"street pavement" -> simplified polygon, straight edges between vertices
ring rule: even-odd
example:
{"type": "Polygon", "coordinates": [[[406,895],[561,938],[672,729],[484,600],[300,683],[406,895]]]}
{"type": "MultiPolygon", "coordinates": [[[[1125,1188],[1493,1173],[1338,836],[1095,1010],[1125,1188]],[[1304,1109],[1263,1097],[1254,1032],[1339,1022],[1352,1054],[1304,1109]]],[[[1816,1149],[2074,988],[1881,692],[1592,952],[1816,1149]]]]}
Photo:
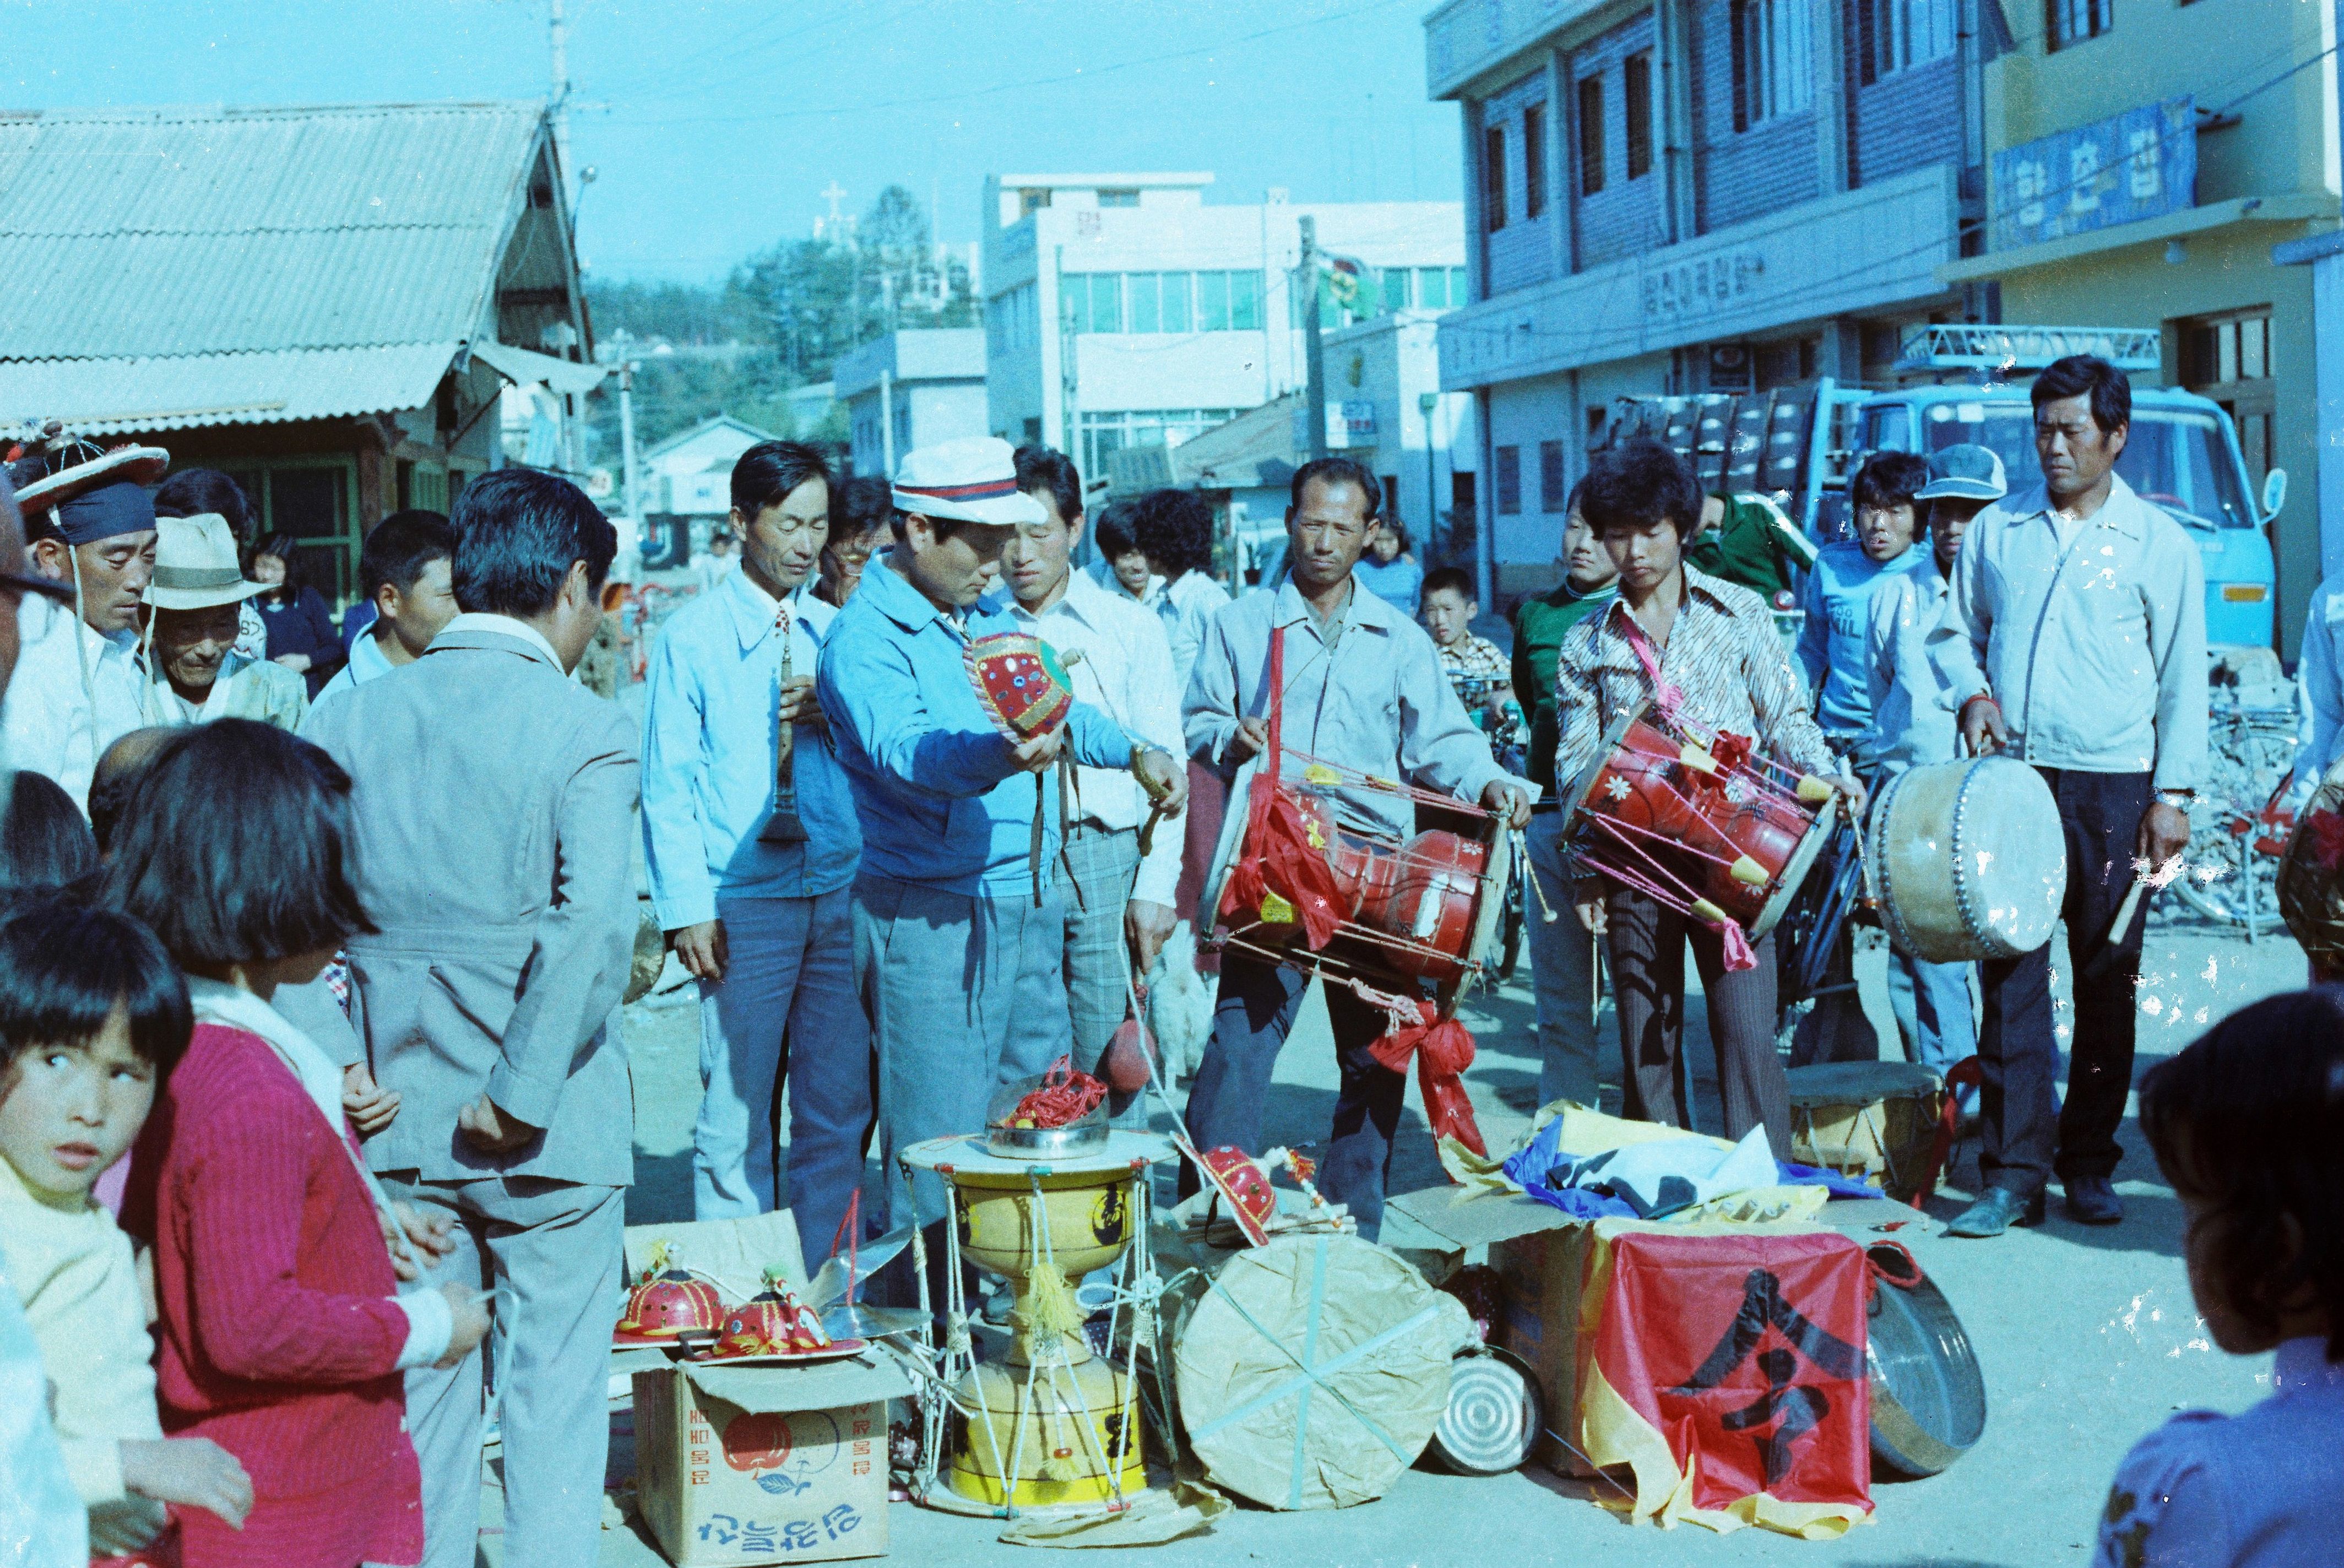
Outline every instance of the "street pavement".
{"type": "MultiPolygon", "coordinates": [[[[1748,1529],[1723,1538],[1699,1527],[1633,1527],[1587,1501],[1587,1488],[1531,1469],[1496,1479],[1460,1479],[1422,1466],[1405,1473],[1384,1500],[1339,1512],[1284,1514],[1240,1506],[1210,1533],[1163,1547],[1108,1554],[1175,1565],[1268,1562],[1320,1564],[1495,1564],[1794,1563],[1889,1568],[2038,1568],[2089,1563],[2095,1520],[2117,1462],[2137,1437],[2181,1408],[2242,1409],[2268,1392],[2268,1358],[2235,1359],[2213,1350],[2193,1310],[2182,1264],[2180,1209],[2129,1122],[2118,1186],[2129,1210],[2124,1225],[2095,1229],[2066,1221],[2055,1197],[2046,1226],[1985,1243],[1938,1235],[1976,1182],[1975,1140],[1966,1141],[1925,1225],[1897,1231],[1958,1310],[1983,1365],[1991,1407],[1984,1441],[1941,1477],[1874,1484],[1875,1521],[1833,1543],[1806,1543],[1748,1529]]],[[[2283,932],[2260,940],[2161,912],[2150,926],[2140,997],[2138,1071],[2186,1044],[2210,1022],[2258,997],[2302,984],[2302,956],[2283,932]]],[[[637,1005],[625,1017],[636,1094],[637,1183],[628,1200],[631,1222],[679,1217],[690,1209],[690,1130],[698,1098],[696,1007],[637,1005]]],[[[1480,1047],[1467,1083],[1491,1148],[1510,1148],[1527,1129],[1538,1070],[1526,973],[1465,1010],[1480,1047]]],[[[1267,1108],[1266,1139],[1305,1147],[1325,1137],[1336,1078],[1323,1009],[1314,998],[1283,1055],[1267,1108]]],[[[931,1563],[1032,1563],[1036,1549],[999,1544],[989,1524],[899,1504],[889,1510],[893,1555],[931,1563]]],[[[1396,1194],[1443,1181],[1412,1089],[1390,1187],[1396,1194]]],[[[1687,1007],[1701,1126],[1718,1131],[1714,1070],[1701,1006],[1687,1007]]],[[[1868,1012],[1894,1047],[1884,998],[1884,951],[1875,946],[1858,956],[1868,1012]]],[[[604,1564],[649,1564],[661,1561],[634,1529],[616,1524],[605,1533],[604,1564]]],[[[481,1543],[490,1564],[502,1558],[492,1522],[481,1543]]],[[[1601,1038],[1616,1039],[1607,1007],[1601,1038]]]]}

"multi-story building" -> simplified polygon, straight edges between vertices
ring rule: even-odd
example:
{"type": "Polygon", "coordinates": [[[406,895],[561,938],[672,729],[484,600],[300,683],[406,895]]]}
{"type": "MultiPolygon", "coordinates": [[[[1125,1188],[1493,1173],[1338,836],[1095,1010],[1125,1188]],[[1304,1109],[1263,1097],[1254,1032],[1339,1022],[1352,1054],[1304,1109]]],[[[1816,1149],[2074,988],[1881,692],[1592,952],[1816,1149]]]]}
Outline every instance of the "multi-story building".
{"type": "Polygon", "coordinates": [[[2251,484],[2258,490],[2268,469],[2285,466],[2302,482],[2269,527],[2276,561],[2279,644],[2291,659],[2321,570],[2320,531],[2344,528],[2344,475],[2314,482],[2323,451],[2315,370],[2311,268],[2273,264],[2272,249],[2333,228],[2339,210],[2337,83],[2326,61],[2339,40],[2334,8],[2288,0],[2038,0],[2030,14],[2012,13],[2019,40],[1982,69],[1983,121],[1992,174],[1983,252],[1939,269],[1947,280],[1995,288],[2004,320],[2162,328],[2164,381],[2209,397],[2231,413],[2251,484]]]}
{"type": "MultiPolygon", "coordinates": [[[[1291,304],[1288,280],[1299,259],[1299,218],[1312,217],[1321,250],[1357,258],[1378,274],[1383,309],[1445,309],[1463,293],[1464,273],[1460,207],[1454,203],[1292,204],[1278,190],[1262,205],[1207,204],[1209,173],[1004,176],[987,177],[983,204],[990,429],[1011,441],[1043,441],[1075,453],[1087,481],[1106,478],[1108,454],[1130,446],[1173,445],[1305,384],[1302,322],[1291,304]]],[[[1339,328],[1348,318],[1328,308],[1321,322],[1339,328]]]]}
{"type": "Polygon", "coordinates": [[[947,440],[988,433],[985,333],[977,328],[898,329],[840,356],[834,367],[834,395],[846,408],[851,460],[855,473],[892,476],[903,453],[947,440]]]}
{"type": "Polygon", "coordinates": [[[1939,269],[1963,253],[1964,219],[1982,211],[1983,155],[1972,66],[1996,0],[1450,0],[1426,19],[1430,92],[1460,104],[1466,156],[1469,301],[1440,324],[1442,386],[1474,392],[1482,408],[1485,596],[1510,598],[1550,581],[1568,491],[1612,398],[1626,393],[1761,390],[1826,376],[1851,380],[1886,369],[1909,325],[1972,318],[1991,302],[1943,278],[1939,269]]]}

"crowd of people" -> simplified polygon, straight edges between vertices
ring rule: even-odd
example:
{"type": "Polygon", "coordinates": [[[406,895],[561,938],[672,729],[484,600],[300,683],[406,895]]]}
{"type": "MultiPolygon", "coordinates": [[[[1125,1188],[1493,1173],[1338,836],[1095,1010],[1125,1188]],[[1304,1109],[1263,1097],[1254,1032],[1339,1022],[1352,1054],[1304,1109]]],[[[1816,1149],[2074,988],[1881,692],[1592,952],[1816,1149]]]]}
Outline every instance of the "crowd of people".
{"type": "MultiPolygon", "coordinates": [[[[1687,951],[1702,977],[1726,1132],[1792,1152],[1771,936],[1737,963],[1727,936],[1573,855],[1571,793],[1620,720],[1655,704],[1823,779],[1851,817],[1899,770],[1998,751],[2044,771],[2067,837],[2069,959],[2079,969],[2063,1109],[2046,951],[1968,967],[1896,959],[1891,981],[1905,1054],[1935,1068],[1978,1057],[1985,1189],[1952,1229],[1976,1237],[2038,1219],[2056,1176],[2076,1219],[2113,1224],[2140,929],[2099,948],[2136,866],[2177,855],[2206,746],[2202,596],[2196,547],[2114,472],[2130,418],[2121,371],[2078,358],[2034,384],[2043,484],[2009,494],[2000,459],[1977,446],[1875,457],[1853,479],[1854,540],[1815,551],[1763,497],[1704,495],[1676,453],[1637,439],[1596,454],[1571,496],[1553,585],[1514,606],[1510,652],[1479,635],[1475,580],[1419,566],[1371,470],[1338,455],[1294,473],[1282,568],[1235,598],[1215,575],[1213,514],[1194,493],[1163,491],[1091,520],[1080,474],[1063,453],[979,438],[911,451],[891,480],[839,477],[813,447],[766,441],[735,464],[726,530],[739,553],[664,624],[649,656],[640,723],[572,678],[601,623],[617,534],[576,486],[526,468],[474,479],[450,514],[397,512],[367,536],[359,603],[337,629],[222,475],[162,472],[137,451],[18,476],[34,539],[25,561],[0,488],[0,671],[9,790],[0,843],[0,1380],[44,1390],[52,1468],[23,1471],[28,1534],[124,1563],[470,1565],[486,1411],[500,1424],[509,1564],[591,1562],[601,1523],[607,1354],[620,1304],[632,1093],[616,1014],[637,943],[639,841],[652,919],[700,994],[692,1217],[742,1219],[788,1204],[809,1270],[863,1225],[943,1221],[943,1186],[892,1180],[901,1149],[983,1126],[995,1090],[1064,1065],[1101,1071],[1159,956],[1215,919],[1201,893],[1242,784],[1259,774],[1319,793],[1341,830],[1405,839],[1420,792],[1470,804],[1525,836],[1546,919],[1530,918],[1541,1101],[1600,1102],[1596,988],[1609,967],[1625,1115],[1692,1126],[1681,1067],[1687,951]],[[1063,725],[1025,736],[986,710],[965,662],[973,642],[1006,632],[1056,649],[1074,698],[1063,725]],[[1807,612],[1795,650],[1775,630],[1780,595],[1807,612]]],[[[2281,1349],[2281,1391],[2237,1441],[2279,1455],[2333,1387],[2344,1012],[2319,994],[2263,1003],[2149,1075],[2141,1116],[2157,1157],[2191,1209],[2191,1280],[2226,1350],[2281,1349]]],[[[1180,1114],[1197,1146],[1259,1149],[1272,1076],[1309,985],[1304,969],[1233,949],[1220,956],[1209,1037],[1180,1114]]],[[[1371,1239],[1379,1230],[1406,1085],[1373,1051],[1392,1017],[1369,990],[1325,986],[1339,1077],[1318,1182],[1371,1239]]],[[[2232,1440],[2181,1422],[2135,1452],[2108,1526],[2158,1543],[2248,1528],[2222,1500],[2232,1440]]],[[[1869,1034],[1818,1007],[1795,1059],[1881,1054],[1869,1034]]],[[[1140,1127],[1157,1108],[1124,1091],[1111,1113],[1140,1127]]]]}

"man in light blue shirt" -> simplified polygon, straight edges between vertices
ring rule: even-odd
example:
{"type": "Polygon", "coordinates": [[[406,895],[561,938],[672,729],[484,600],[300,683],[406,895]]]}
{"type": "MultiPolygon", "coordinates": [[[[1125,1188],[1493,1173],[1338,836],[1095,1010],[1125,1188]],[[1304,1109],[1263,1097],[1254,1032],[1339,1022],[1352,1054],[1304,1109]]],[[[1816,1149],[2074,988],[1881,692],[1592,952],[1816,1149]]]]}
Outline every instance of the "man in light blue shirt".
{"type": "Polygon", "coordinates": [[[743,542],[741,565],[673,615],[662,631],[647,668],[642,822],[656,916],[684,966],[701,981],[702,1100],[693,1136],[693,1217],[703,1221],[769,1212],[777,1203],[772,1103],[786,1077],[791,1097],[789,1198],[809,1271],[825,1259],[861,1179],[864,1144],[872,1118],[869,1030],[854,990],[851,892],[862,840],[852,792],[811,690],[823,643],[836,611],[806,590],[826,535],[830,477],[821,454],[796,442],[769,441],[744,451],[732,473],[732,527],[743,542]],[[783,725],[791,728],[787,792],[781,787],[783,725]]]}
{"type": "MultiPolygon", "coordinates": [[[[878,1045],[883,1158],[933,1137],[981,1133],[995,1087],[1041,1073],[1073,1048],[1072,1026],[1063,972],[1065,909],[1046,869],[1060,846],[1055,764],[1063,746],[1083,766],[1130,769],[1181,807],[1186,776],[1176,759],[1144,746],[1099,711],[1077,702],[1060,727],[1018,744],[1005,737],[977,696],[963,657],[974,639],[1025,630],[1007,615],[975,608],[998,578],[1002,554],[1015,528],[1046,521],[1045,510],[1018,488],[1012,448],[998,438],[968,438],[913,451],[894,481],[894,545],[838,615],[823,648],[818,692],[853,786],[864,841],[854,893],[855,983],[878,1045]]],[[[916,1217],[924,1225],[944,1218],[946,1194],[940,1178],[924,1174],[913,1189],[916,1217]]]]}
{"type": "Polygon", "coordinates": [[[1864,659],[1870,601],[1880,582],[1926,567],[1930,552],[1913,547],[1920,527],[1915,498],[1930,478],[1926,460],[1910,452],[1880,452],[1864,462],[1850,487],[1858,538],[1824,546],[1807,577],[1801,598],[1804,619],[1795,652],[1816,703],[1817,720],[1833,748],[1863,770],[1872,765],[1872,710],[1864,659]]]}
{"type": "Polygon", "coordinates": [[[459,612],[452,587],[453,530],[443,513],[408,510],[387,517],[367,536],[359,565],[363,599],[345,612],[345,621],[357,619],[363,609],[370,615],[349,645],[349,657],[308,705],[311,713],[343,693],[414,662],[459,612]]]}

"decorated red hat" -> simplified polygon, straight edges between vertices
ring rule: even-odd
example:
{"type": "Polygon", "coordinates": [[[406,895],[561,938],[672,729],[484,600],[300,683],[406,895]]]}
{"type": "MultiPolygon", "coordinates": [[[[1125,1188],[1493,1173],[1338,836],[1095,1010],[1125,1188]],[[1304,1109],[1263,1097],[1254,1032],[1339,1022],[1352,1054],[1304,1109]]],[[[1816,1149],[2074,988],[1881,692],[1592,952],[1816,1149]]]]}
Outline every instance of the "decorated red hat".
{"type": "Polygon", "coordinates": [[[1066,669],[1055,651],[1036,636],[1007,632],[974,639],[964,647],[964,662],[981,704],[1000,733],[1015,743],[1054,731],[1068,715],[1075,701],[1066,669]]]}
{"type": "Polygon", "coordinates": [[[682,1333],[717,1330],[725,1314],[722,1300],[712,1280],[672,1264],[676,1256],[667,1242],[655,1243],[652,1264],[630,1294],[626,1311],[617,1327],[621,1333],[646,1338],[672,1338],[682,1333]]]}
{"type": "Polygon", "coordinates": [[[1268,1175],[1258,1162],[1233,1145],[1203,1151],[1197,1158],[1201,1172],[1227,1202],[1236,1223],[1250,1245],[1265,1245],[1268,1239],[1266,1223],[1276,1213],[1277,1199],[1268,1175]]]}

